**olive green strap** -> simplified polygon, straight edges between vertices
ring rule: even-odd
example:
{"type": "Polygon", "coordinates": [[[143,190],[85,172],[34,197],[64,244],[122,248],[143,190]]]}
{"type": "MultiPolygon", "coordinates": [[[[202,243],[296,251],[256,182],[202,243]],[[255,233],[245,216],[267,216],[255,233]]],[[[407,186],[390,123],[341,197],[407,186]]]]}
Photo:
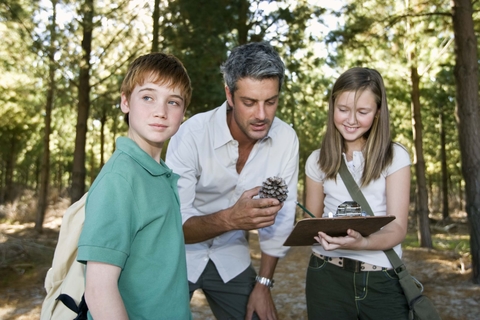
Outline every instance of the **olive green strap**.
{"type": "MultiPolygon", "coordinates": [[[[357,202],[368,215],[374,216],[373,212],[368,202],[364,196],[360,188],[353,178],[351,174],[346,165],[344,158],[342,156],[342,160],[340,168],[339,173],[353,200],[357,202]]],[[[384,251],[391,263],[396,271],[399,267],[403,267],[400,269],[406,269],[402,260],[401,260],[393,249],[384,250],[384,251]]]]}
{"type": "Polygon", "coordinates": [[[361,190],[357,184],[354,180],[342,156],[342,160],[339,172],[341,177],[351,196],[353,200],[357,202],[366,213],[371,216],[374,216],[373,212],[369,204],[365,198],[361,190]]]}

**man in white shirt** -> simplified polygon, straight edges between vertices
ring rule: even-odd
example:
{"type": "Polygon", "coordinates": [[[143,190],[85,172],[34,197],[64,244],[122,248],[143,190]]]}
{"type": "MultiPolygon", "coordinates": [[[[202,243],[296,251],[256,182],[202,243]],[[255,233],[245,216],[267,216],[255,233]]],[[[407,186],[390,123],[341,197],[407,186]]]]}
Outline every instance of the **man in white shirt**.
{"type": "Polygon", "coordinates": [[[191,297],[196,289],[202,289],[213,312],[217,319],[277,319],[277,314],[270,291],[278,258],[284,256],[289,248],[282,246],[294,225],[298,174],[298,139],[294,130],[286,123],[275,117],[284,76],[285,67],[278,54],[268,43],[249,43],[235,48],[221,68],[225,82],[226,102],[216,109],[194,116],[185,122],[169,143],[166,160],[168,166],[181,176],[178,184],[186,248],[188,276],[191,297]],[[272,198],[257,198],[262,181],[274,176],[283,178],[288,186],[288,198],[282,203],[272,198]],[[251,263],[247,231],[258,229],[260,246],[262,253],[258,277],[251,263]]]}

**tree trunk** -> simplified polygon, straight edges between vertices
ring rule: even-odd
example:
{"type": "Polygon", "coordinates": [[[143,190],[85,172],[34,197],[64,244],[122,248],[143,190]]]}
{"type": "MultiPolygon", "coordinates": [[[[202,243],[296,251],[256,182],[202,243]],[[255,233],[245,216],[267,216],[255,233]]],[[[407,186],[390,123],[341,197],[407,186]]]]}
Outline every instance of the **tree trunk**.
{"type": "Polygon", "coordinates": [[[241,45],[246,44],[248,40],[248,32],[250,28],[248,25],[248,19],[249,1],[247,0],[240,0],[239,7],[238,16],[239,16],[237,29],[238,31],[238,44],[241,45]]]}
{"type": "Polygon", "coordinates": [[[159,25],[160,5],[160,0],[156,0],[154,1],[153,20],[153,32],[152,37],[153,35],[152,44],[152,52],[158,52],[159,50],[159,25]]]}
{"type": "Polygon", "coordinates": [[[79,87],[78,112],[76,130],[74,157],[72,173],[72,180],[71,199],[72,203],[80,199],[85,192],[85,185],[86,169],[85,170],[87,122],[89,116],[90,100],[90,61],[92,37],[94,9],[94,0],[86,0],[82,6],[83,22],[83,34],[82,47],[83,55],[80,66],[79,87]]]}
{"type": "Polygon", "coordinates": [[[4,201],[5,191],[5,169],[5,163],[4,161],[0,161],[0,203],[1,205],[4,201]]]}
{"type": "Polygon", "coordinates": [[[459,210],[464,211],[464,192],[462,182],[463,181],[459,181],[458,184],[458,192],[459,210]]]}
{"type": "Polygon", "coordinates": [[[7,154],[6,158],[5,173],[5,186],[4,201],[9,202],[13,201],[14,196],[14,192],[13,175],[16,161],[16,148],[17,142],[14,136],[12,134],[10,142],[10,150],[7,154]]]}
{"type": "Polygon", "coordinates": [[[87,153],[89,156],[90,169],[89,173],[89,184],[92,185],[96,177],[95,156],[94,148],[96,143],[96,139],[95,137],[91,144],[90,148],[90,152],[87,153]]]}
{"type": "Polygon", "coordinates": [[[473,282],[480,285],[480,138],[480,112],[478,90],[479,90],[477,41],[474,28],[472,4],[470,0],[453,0],[452,16],[455,41],[456,64],[454,73],[456,82],[457,122],[459,133],[459,140],[461,155],[462,172],[465,182],[466,204],[466,210],[470,225],[470,243],[471,249],[473,282]]]}
{"type": "Polygon", "coordinates": [[[58,190],[60,195],[62,195],[63,183],[63,172],[64,168],[62,160],[62,159],[61,155],[59,160],[58,157],[56,161],[55,178],[55,188],[59,189],[58,190]]]}
{"type": "Polygon", "coordinates": [[[49,179],[50,173],[50,150],[49,146],[51,130],[51,118],[55,88],[55,60],[54,58],[56,50],[55,39],[56,41],[56,8],[57,2],[56,0],[52,0],[52,21],[50,27],[50,38],[49,61],[49,86],[47,94],[46,104],[45,108],[44,129],[43,144],[44,148],[42,157],[40,177],[40,182],[39,193],[36,216],[35,229],[37,232],[41,233],[43,229],[43,225],[45,214],[48,204],[49,179]]]}
{"type": "Polygon", "coordinates": [[[428,195],[427,191],[425,163],[423,152],[423,145],[422,122],[420,110],[419,77],[417,68],[413,66],[411,68],[411,76],[412,88],[411,92],[412,106],[412,111],[413,133],[415,149],[415,169],[417,185],[417,203],[416,213],[420,246],[428,248],[433,248],[430,231],[429,220],[428,195]]]}
{"type": "Polygon", "coordinates": [[[449,204],[448,181],[448,171],[447,166],[446,145],[445,147],[446,141],[445,127],[444,114],[444,110],[443,105],[440,109],[440,136],[441,142],[440,147],[441,167],[441,171],[442,203],[443,201],[442,210],[442,217],[445,222],[449,217],[449,204]]]}
{"type": "Polygon", "coordinates": [[[100,132],[100,162],[99,169],[101,169],[105,163],[104,153],[106,152],[104,151],[105,145],[105,130],[107,118],[107,116],[105,108],[102,108],[102,113],[103,113],[100,120],[101,121],[100,132]]]}

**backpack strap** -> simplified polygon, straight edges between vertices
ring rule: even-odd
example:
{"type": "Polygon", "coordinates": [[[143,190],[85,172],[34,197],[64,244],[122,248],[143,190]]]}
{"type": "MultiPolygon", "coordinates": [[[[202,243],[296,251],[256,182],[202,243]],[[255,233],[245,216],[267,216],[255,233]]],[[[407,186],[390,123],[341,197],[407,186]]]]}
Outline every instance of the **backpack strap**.
{"type": "Polygon", "coordinates": [[[78,306],[77,305],[74,299],[70,296],[66,294],[61,294],[55,299],[61,301],[64,305],[77,314],[77,316],[74,320],[86,320],[87,318],[88,307],[87,305],[83,294],[80,302],[78,306]]]}

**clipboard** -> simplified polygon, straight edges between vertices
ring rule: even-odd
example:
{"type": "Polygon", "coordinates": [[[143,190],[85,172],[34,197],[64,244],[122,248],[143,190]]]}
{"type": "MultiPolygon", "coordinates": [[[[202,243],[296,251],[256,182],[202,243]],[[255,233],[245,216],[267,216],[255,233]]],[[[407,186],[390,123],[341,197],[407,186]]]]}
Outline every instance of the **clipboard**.
{"type": "Polygon", "coordinates": [[[347,229],[353,229],[359,232],[364,236],[366,236],[377,231],[384,226],[395,219],[395,216],[358,216],[354,217],[319,218],[308,218],[298,221],[283,245],[286,246],[308,246],[319,243],[313,238],[317,236],[319,231],[325,232],[327,234],[334,237],[345,236],[347,229]]]}

